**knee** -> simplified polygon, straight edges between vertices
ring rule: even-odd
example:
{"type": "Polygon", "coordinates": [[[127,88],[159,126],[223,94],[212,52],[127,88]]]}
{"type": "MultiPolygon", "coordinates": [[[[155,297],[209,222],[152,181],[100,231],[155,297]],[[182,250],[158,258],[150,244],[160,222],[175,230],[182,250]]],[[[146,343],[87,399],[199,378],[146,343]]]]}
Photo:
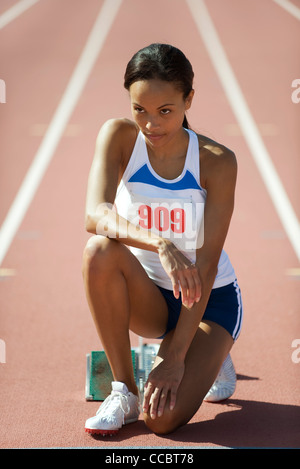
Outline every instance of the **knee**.
{"type": "Polygon", "coordinates": [[[186,423],[187,423],[188,419],[184,419],[177,415],[176,410],[171,411],[167,409],[165,409],[164,413],[161,417],[157,417],[154,419],[151,418],[149,414],[144,414],[144,421],[147,427],[156,434],[166,435],[173,432],[186,423]]]}
{"type": "Polygon", "coordinates": [[[87,243],[85,247],[83,252],[82,267],[82,273],[84,277],[91,279],[95,276],[99,277],[102,272],[111,265],[111,258],[109,263],[107,261],[109,255],[110,259],[114,247],[115,241],[101,236],[95,235],[90,238],[87,243]]]}

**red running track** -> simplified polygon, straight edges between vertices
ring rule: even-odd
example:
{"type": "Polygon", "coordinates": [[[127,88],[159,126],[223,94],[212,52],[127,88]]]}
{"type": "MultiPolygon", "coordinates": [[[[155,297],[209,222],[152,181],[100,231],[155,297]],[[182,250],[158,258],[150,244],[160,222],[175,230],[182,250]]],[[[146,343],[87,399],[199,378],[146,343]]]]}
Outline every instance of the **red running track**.
{"type": "MultiPolygon", "coordinates": [[[[0,448],[198,447],[300,447],[300,381],[299,256],[297,241],[293,244],[288,229],[300,226],[279,217],[278,206],[272,199],[254,158],[247,131],[233,110],[232,103],[224,88],[225,68],[217,75],[210,53],[216,51],[210,35],[208,49],[199,30],[196,13],[184,0],[121,1],[115,16],[81,89],[69,102],[69,116],[56,120],[56,142],[45,132],[54,126],[55,115],[98,15],[108,2],[69,0],[39,0],[0,29],[1,79],[6,83],[6,103],[0,103],[1,137],[0,144],[1,158],[0,215],[1,230],[0,325],[0,448]],[[142,420],[125,427],[112,439],[94,438],[84,432],[84,421],[95,413],[99,403],[85,401],[85,357],[87,352],[101,348],[86,304],[81,277],[81,255],[88,235],[84,230],[84,209],[87,178],[93,154],[95,139],[100,125],[109,117],[130,116],[129,100],[123,86],[123,74],[127,61],[136,50],[155,41],[171,43],[181,48],[190,59],[194,67],[196,96],[188,119],[195,130],[206,134],[230,147],[238,155],[239,171],[235,210],[226,246],[236,270],[242,290],[245,313],[243,331],[232,352],[238,376],[237,390],[232,398],[221,404],[204,404],[190,423],[173,434],[163,437],[150,434],[142,420]],[[9,211],[34,160],[44,144],[49,160],[33,184],[33,175],[26,187],[7,231],[9,211]]],[[[292,102],[293,80],[299,79],[299,19],[273,0],[205,0],[206,6],[229,64],[240,87],[264,150],[271,160],[297,217],[300,208],[299,191],[299,119],[300,103],[292,102]]],[[[0,7],[0,20],[11,6],[12,2],[3,0],[0,7]]],[[[98,31],[100,36],[109,22],[107,16],[98,31]]],[[[132,334],[132,346],[137,345],[139,339],[132,334]]],[[[112,0],[107,15],[118,2],[112,0]]],[[[300,12],[299,0],[292,2],[300,12]]],[[[254,137],[256,148],[261,149],[254,137]]]]}

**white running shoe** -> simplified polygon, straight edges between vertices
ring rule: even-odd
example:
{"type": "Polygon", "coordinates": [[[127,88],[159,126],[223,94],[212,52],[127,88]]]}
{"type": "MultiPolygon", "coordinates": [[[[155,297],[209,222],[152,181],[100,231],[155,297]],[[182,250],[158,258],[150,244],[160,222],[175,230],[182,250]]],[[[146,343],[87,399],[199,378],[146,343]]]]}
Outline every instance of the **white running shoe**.
{"type": "Polygon", "coordinates": [[[235,370],[230,355],[228,355],[223,363],[216,379],[212,386],[204,398],[204,401],[209,402],[217,402],[222,401],[230,397],[234,393],[236,386],[236,379],[237,381],[235,370]]]}
{"type": "Polygon", "coordinates": [[[111,436],[117,433],[122,426],[122,425],[134,422],[138,420],[140,411],[139,401],[139,397],[128,391],[127,387],[124,383],[113,381],[112,384],[112,392],[104,401],[100,406],[95,416],[87,420],[85,424],[85,431],[92,434],[110,435],[111,436]]]}

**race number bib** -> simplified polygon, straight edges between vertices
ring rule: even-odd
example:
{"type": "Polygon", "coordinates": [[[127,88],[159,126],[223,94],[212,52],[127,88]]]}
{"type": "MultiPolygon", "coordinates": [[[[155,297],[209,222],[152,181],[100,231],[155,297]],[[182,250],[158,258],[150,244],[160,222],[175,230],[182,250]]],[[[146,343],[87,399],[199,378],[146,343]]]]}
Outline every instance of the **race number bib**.
{"type": "Polygon", "coordinates": [[[147,197],[134,194],[131,206],[128,211],[128,219],[137,226],[170,240],[182,251],[189,251],[197,249],[203,245],[204,229],[204,203],[195,203],[190,199],[147,198],[147,197]]]}

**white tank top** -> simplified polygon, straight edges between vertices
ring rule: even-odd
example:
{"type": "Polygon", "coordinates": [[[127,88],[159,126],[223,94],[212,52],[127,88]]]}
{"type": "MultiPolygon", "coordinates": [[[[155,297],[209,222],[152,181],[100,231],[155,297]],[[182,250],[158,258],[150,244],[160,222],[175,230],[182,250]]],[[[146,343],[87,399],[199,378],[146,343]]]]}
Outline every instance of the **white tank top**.
{"type": "MultiPolygon", "coordinates": [[[[186,129],[189,135],[189,143],[184,168],[180,176],[173,180],[165,179],[158,175],[151,166],[149,159],[144,135],[139,132],[132,154],[117,190],[115,202],[116,209],[119,214],[137,226],[140,226],[172,241],[193,263],[196,259],[196,249],[202,246],[203,242],[204,230],[203,214],[207,191],[200,186],[200,165],[198,136],[192,131],[186,129]]],[[[161,265],[158,254],[154,252],[130,247],[130,249],[140,262],[151,279],[158,285],[172,291],[172,282],[161,265]]],[[[213,288],[217,288],[232,283],[235,279],[235,272],[225,251],[223,249],[218,266],[218,271],[213,288]]]]}

